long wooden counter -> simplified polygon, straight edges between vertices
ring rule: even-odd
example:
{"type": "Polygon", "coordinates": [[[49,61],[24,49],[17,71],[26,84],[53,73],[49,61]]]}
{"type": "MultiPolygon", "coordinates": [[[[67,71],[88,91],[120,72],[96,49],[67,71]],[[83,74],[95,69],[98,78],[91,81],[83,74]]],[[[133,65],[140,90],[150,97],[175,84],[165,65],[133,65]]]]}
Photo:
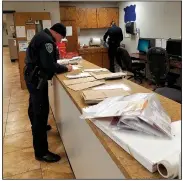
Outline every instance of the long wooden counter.
{"type": "MultiPolygon", "coordinates": [[[[130,155],[126,152],[97,127],[90,121],[86,120],[92,131],[96,136],[103,146],[112,159],[119,169],[124,177],[128,179],[157,179],[162,177],[157,173],[157,172],[153,174],[151,173],[147,170],[130,155]]],[[[75,105],[81,114],[82,108],[83,108],[87,106],[84,102],[80,95],[82,91],[74,91],[68,88],[64,85],[63,80],[64,80],[68,79],[64,76],[67,74],[59,74],[61,75],[56,75],[53,81],[53,84],[52,95],[49,95],[55,98],[50,100],[51,102],[51,106],[53,110],[53,114],[57,114],[58,113],[55,113],[59,111],[57,105],[58,105],[58,101],[56,96],[58,96],[56,85],[54,88],[54,82],[58,81],[61,85],[67,94],[75,105]]],[[[172,120],[173,121],[180,120],[181,118],[181,105],[167,98],[160,95],[158,95],[162,105],[164,108],[168,113],[172,120]]],[[[121,79],[123,80],[119,80],[107,81],[107,83],[111,83],[118,82],[126,84],[131,90],[131,93],[146,93],[151,92],[151,91],[145,88],[126,79],[121,79]]],[[[82,61],[82,66],[85,68],[96,68],[99,67],[86,61],[82,61]]],[[[59,124],[63,124],[58,121],[58,119],[62,119],[61,118],[55,115],[54,115],[56,119],[57,125],[63,127],[59,124]]],[[[65,101],[62,105],[63,106],[67,106],[69,107],[65,101]]],[[[65,130],[63,130],[59,132],[62,138],[62,132],[65,130]]],[[[70,110],[70,114],[72,114],[72,110],[70,110]]],[[[62,115],[63,113],[64,112],[59,113],[62,115]]],[[[74,72],[79,72],[78,70],[74,72]]],[[[66,134],[70,134],[68,133],[63,133],[66,134]]],[[[95,151],[95,147],[94,150],[92,151],[95,151]]],[[[63,97],[61,100],[62,101],[63,97]]],[[[64,128],[65,129],[68,127],[64,128]]],[[[67,148],[66,151],[67,153],[67,148]]],[[[72,167],[72,162],[71,165],[72,167]]],[[[103,178],[106,179],[108,178],[103,178]]]]}

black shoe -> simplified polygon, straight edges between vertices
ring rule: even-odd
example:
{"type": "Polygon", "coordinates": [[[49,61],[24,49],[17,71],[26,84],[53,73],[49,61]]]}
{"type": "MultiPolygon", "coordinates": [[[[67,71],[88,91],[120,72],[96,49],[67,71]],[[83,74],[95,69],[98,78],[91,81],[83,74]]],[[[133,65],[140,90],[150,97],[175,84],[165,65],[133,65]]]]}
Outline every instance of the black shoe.
{"type": "Polygon", "coordinates": [[[52,153],[48,151],[48,153],[44,156],[40,157],[36,157],[35,156],[36,160],[40,161],[51,162],[56,162],[60,160],[61,158],[59,155],[52,153]]]}
{"type": "Polygon", "coordinates": [[[49,125],[47,125],[46,130],[48,131],[52,129],[53,128],[49,125]]]}

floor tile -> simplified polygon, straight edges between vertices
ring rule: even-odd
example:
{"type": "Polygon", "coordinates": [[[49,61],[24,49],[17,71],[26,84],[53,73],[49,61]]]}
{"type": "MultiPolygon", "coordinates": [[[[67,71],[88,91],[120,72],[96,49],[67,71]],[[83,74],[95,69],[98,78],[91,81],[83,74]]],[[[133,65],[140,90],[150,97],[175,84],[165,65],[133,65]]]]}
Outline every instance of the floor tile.
{"type": "Polygon", "coordinates": [[[24,119],[28,119],[28,110],[26,109],[21,109],[21,110],[10,112],[8,114],[7,118],[7,122],[11,122],[18,121],[24,119]]]}
{"type": "Polygon", "coordinates": [[[38,169],[30,171],[20,174],[18,174],[14,176],[6,178],[7,179],[42,179],[42,170],[41,169],[38,169]]]}
{"type": "Polygon", "coordinates": [[[3,98],[3,113],[7,113],[8,111],[10,99],[10,97],[5,97],[7,98],[3,98]]]}
{"type": "Polygon", "coordinates": [[[9,105],[9,112],[18,111],[24,109],[28,109],[28,102],[24,101],[26,102],[23,102],[13,103],[9,105]]]}
{"type": "Polygon", "coordinates": [[[11,177],[17,174],[25,173],[25,172],[37,169],[40,169],[40,162],[36,160],[35,161],[34,152],[32,148],[28,148],[30,149],[25,149],[17,151],[4,154],[3,159],[3,176],[4,178],[9,177],[11,177]]]}
{"type": "Polygon", "coordinates": [[[21,90],[18,88],[13,88],[11,94],[10,104],[11,103],[26,102],[24,101],[28,102],[29,96],[28,91],[26,90],[21,90]]]}
{"type": "Polygon", "coordinates": [[[24,118],[26,119],[21,119],[18,121],[11,122],[7,122],[6,127],[6,131],[5,136],[14,134],[18,133],[27,132],[25,131],[30,131],[31,129],[30,121],[29,121],[27,117],[24,118]]]}
{"type": "Polygon", "coordinates": [[[61,141],[57,142],[55,142],[49,145],[50,149],[51,147],[50,151],[60,155],[61,156],[61,160],[59,162],[53,163],[49,163],[41,162],[42,173],[43,175],[43,179],[74,179],[74,176],[69,164],[63,145],[61,141]]]}
{"type": "Polygon", "coordinates": [[[8,113],[3,113],[3,122],[4,124],[7,120],[8,113]]]}
{"type": "Polygon", "coordinates": [[[51,130],[47,132],[48,140],[49,143],[57,142],[61,141],[61,139],[56,127],[57,126],[52,126],[52,129],[51,130]]]}
{"type": "Polygon", "coordinates": [[[45,169],[44,168],[42,172],[43,178],[44,179],[75,179],[75,177],[72,171],[68,162],[66,162],[64,163],[59,165],[58,163],[53,165],[52,164],[48,165],[45,169]]]}
{"type": "Polygon", "coordinates": [[[28,131],[28,132],[21,133],[10,135],[5,137],[3,141],[3,153],[7,153],[20,150],[28,148],[32,148],[33,144],[32,146],[32,131],[28,131]]]}
{"type": "Polygon", "coordinates": [[[3,138],[5,136],[6,126],[7,123],[3,123],[3,138]]]}

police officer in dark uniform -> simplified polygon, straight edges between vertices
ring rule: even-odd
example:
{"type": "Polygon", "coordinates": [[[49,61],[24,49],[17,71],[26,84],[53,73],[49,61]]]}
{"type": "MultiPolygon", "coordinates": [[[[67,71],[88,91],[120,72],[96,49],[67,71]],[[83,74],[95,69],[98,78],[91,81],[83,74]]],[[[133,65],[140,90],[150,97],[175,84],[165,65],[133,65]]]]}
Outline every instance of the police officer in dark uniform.
{"type": "Polygon", "coordinates": [[[56,154],[49,152],[48,147],[47,136],[47,132],[51,127],[47,124],[49,112],[48,86],[48,80],[51,80],[55,73],[62,73],[73,70],[71,65],[65,66],[61,65],[56,62],[58,58],[58,51],[56,45],[56,43],[60,42],[62,38],[66,37],[66,27],[58,22],[57,24],[53,25],[50,29],[46,29],[36,34],[32,39],[27,49],[26,54],[25,64],[26,64],[24,71],[24,77],[26,82],[27,88],[30,94],[29,102],[28,115],[32,125],[33,145],[36,159],[42,161],[51,162],[55,162],[60,160],[60,156],[56,154]]]}
{"type": "Polygon", "coordinates": [[[112,22],[111,25],[112,26],[108,29],[103,38],[103,39],[105,43],[107,38],[109,35],[108,43],[109,45],[108,54],[110,62],[110,70],[111,72],[115,72],[114,65],[114,61],[116,57],[116,62],[118,63],[120,67],[122,67],[121,63],[120,58],[117,53],[117,49],[120,45],[120,43],[123,39],[123,35],[122,30],[120,27],[116,26],[115,22],[112,22]]]}

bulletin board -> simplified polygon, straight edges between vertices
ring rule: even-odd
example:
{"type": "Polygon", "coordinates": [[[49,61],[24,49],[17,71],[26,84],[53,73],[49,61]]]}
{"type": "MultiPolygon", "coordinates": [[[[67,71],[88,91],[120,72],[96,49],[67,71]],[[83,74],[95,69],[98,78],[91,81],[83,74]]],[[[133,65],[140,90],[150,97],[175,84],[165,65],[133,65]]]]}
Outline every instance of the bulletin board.
{"type": "Polygon", "coordinates": [[[16,38],[18,51],[18,57],[20,76],[21,89],[26,89],[26,85],[24,79],[23,71],[25,64],[25,60],[27,45],[28,47],[29,43],[34,35],[45,28],[50,28],[51,26],[51,22],[50,13],[48,12],[17,12],[14,17],[16,34],[16,38]]]}

